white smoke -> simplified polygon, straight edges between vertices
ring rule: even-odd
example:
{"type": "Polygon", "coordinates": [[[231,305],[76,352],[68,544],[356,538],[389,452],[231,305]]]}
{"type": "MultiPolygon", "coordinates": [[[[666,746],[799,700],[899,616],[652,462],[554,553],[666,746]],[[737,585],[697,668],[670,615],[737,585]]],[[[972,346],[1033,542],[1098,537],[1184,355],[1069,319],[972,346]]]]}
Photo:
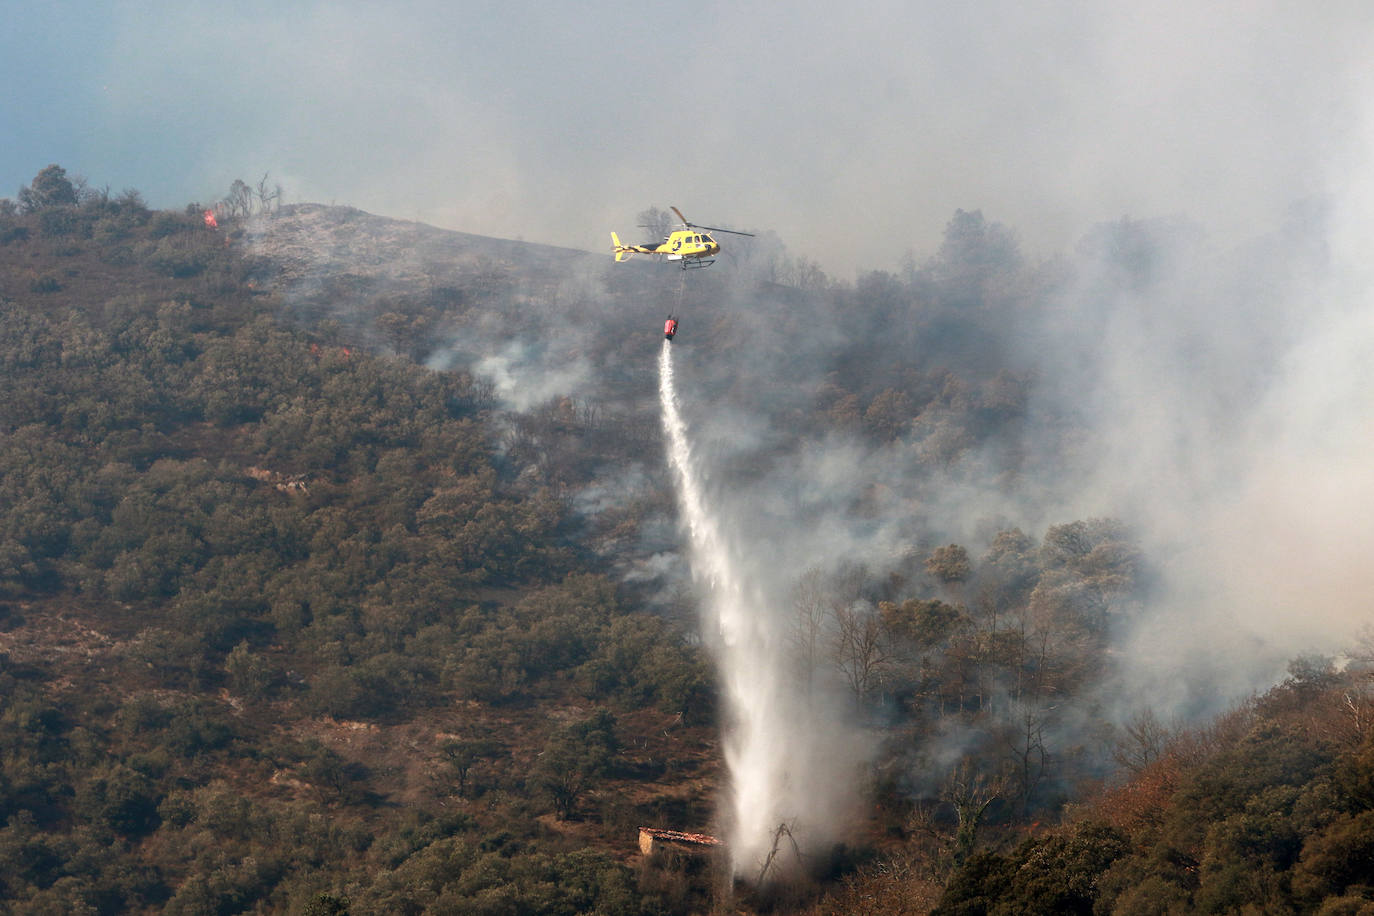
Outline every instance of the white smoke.
{"type": "MultiPolygon", "coordinates": [[[[750,546],[733,543],[718,514],[711,511],[675,391],[671,345],[664,340],[659,362],[662,417],[683,523],[688,530],[693,577],[705,587],[703,614],[707,641],[714,651],[722,686],[726,720],[724,753],[730,776],[726,819],[733,871],[739,877],[760,878],[771,859],[780,869],[801,864],[791,860],[792,848],[804,855],[824,848],[851,815],[864,742],[841,719],[822,694],[802,690],[789,656],[787,600],[745,574],[754,564],[750,546]]],[[[772,556],[773,563],[784,563],[786,558],[772,556]]],[[[777,549],[774,543],[757,552],[777,549]]]]}
{"type": "Polygon", "coordinates": [[[559,365],[523,343],[517,341],[508,343],[498,351],[485,355],[474,363],[472,369],[474,374],[491,379],[498,396],[504,405],[513,410],[523,412],[560,395],[585,388],[583,380],[591,374],[590,366],[582,359],[574,359],[559,365]]]}

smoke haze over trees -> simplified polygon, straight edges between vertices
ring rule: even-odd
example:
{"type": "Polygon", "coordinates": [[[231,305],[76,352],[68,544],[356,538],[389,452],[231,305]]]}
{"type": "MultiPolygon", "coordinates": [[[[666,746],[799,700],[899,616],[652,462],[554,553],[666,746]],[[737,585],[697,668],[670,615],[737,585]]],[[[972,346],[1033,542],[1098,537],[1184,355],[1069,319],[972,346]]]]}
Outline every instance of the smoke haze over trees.
{"type": "MultiPolygon", "coordinates": [[[[956,211],[936,254],[900,272],[862,274],[854,285],[810,281],[805,291],[768,282],[798,275],[785,249],[749,249],[708,275],[691,276],[679,303],[676,274],[645,264],[608,274],[573,257],[549,289],[522,292],[523,335],[479,346],[476,316],[463,320],[456,347],[500,352],[498,388],[512,398],[551,386],[589,401],[585,412],[613,426],[633,423],[651,346],[635,327],[671,310],[684,316],[678,358],[685,407],[711,474],[714,503],[726,513],[752,580],[773,600],[758,613],[788,615],[792,588],[812,571],[837,594],[818,611],[809,654],[874,714],[898,702],[910,711],[913,744],[903,791],[973,806],[1035,810],[1112,766],[1111,722],[1124,729],[1136,716],[1203,717],[1279,679],[1294,654],[1344,652],[1362,625],[1363,476],[1357,471],[1366,443],[1356,352],[1368,336],[1359,316],[1359,274],[1335,256],[1349,203],[1315,201],[1296,206],[1284,222],[1237,243],[1213,239],[1191,221],[1121,219],[1096,227],[1065,255],[1038,262],[1021,253],[1016,232],[977,211],[956,211]],[[1337,434],[1327,444],[1305,432],[1316,398],[1337,434]],[[1357,333],[1337,342],[1320,320],[1334,314],[1357,333]],[[1315,611],[1291,612],[1302,590],[1323,595],[1315,611]],[[1350,503],[1318,498],[1337,483],[1349,487],[1350,503]],[[910,667],[918,662],[935,670],[926,688],[910,667]],[[1351,355],[1319,366],[1308,351],[1351,355]]],[[[655,455],[587,496],[601,511],[653,499],[655,455]]],[[[627,575],[652,583],[672,542],[649,540],[627,575]]]]}
{"type": "Polygon", "coordinates": [[[617,863],[638,820],[707,829],[719,790],[717,713],[658,430],[654,366],[663,314],[680,314],[676,380],[708,491],[800,696],[838,708],[866,738],[852,788],[867,803],[826,828],[843,850],[802,847],[804,875],[877,885],[903,855],[932,900],[954,874],[946,902],[1049,892],[1017,884],[1018,864],[1036,858],[1125,896],[1138,879],[1167,882],[1187,901],[1315,900],[1358,893],[1337,852],[1364,841],[1368,685],[1358,657],[1342,672],[1328,657],[1355,651],[1365,610],[1368,290],[1350,259],[1351,201],[1314,201],[1245,240],[1215,239],[1187,219],[1109,221],[1048,260],[1027,255],[1015,229],[978,210],[956,210],[931,257],[838,283],[767,235],[705,272],[470,236],[319,205],[274,206],[211,232],[194,213],[149,211],[137,195],[84,194],[54,165],[2,217],[6,526],[0,534],[10,746],[3,793],[9,899],[110,911],[219,898],[282,907],[347,891],[358,913],[462,901],[487,889],[545,907],[548,875],[583,894],[569,908],[693,912],[716,891],[683,861],[635,872],[617,863]],[[1018,847],[1010,840],[1112,777],[1154,780],[1166,827],[1124,810],[1018,847]],[[1231,826],[1211,832],[1179,811],[1218,779],[1236,788],[1206,816],[1231,826]],[[1149,851],[1160,838],[1203,865],[1161,874],[1149,851]],[[426,770],[405,769],[368,734],[413,741],[426,770]],[[139,841],[168,851],[134,877],[120,870],[139,841]],[[1331,724],[1308,753],[1289,752],[1308,719],[1331,724]],[[318,805],[341,815],[334,833],[301,827],[318,805]],[[1241,886],[1248,855],[1274,876],[1263,888],[1241,886]],[[1209,717],[1279,683],[1277,690],[1206,729],[1209,717]],[[1343,774],[1334,795],[1303,787],[1326,771],[1343,774]],[[305,837],[289,855],[271,840],[291,826],[305,837]],[[1274,826],[1297,806],[1305,813],[1300,836],[1274,826]],[[77,633],[90,666],[57,649],[77,633]],[[318,861],[358,863],[317,881],[318,861]],[[86,860],[88,835],[109,840],[86,860]]]}

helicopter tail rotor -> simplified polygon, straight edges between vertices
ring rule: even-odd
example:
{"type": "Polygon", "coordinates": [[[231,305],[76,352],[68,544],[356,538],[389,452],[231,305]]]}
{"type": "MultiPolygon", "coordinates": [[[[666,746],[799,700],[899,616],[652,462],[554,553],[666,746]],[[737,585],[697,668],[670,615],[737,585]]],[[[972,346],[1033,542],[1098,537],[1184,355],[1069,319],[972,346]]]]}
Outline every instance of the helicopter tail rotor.
{"type": "Polygon", "coordinates": [[[635,253],[633,247],[622,245],[617,233],[612,230],[611,235],[614,253],[614,258],[616,262],[621,262],[627,260],[635,253]]]}

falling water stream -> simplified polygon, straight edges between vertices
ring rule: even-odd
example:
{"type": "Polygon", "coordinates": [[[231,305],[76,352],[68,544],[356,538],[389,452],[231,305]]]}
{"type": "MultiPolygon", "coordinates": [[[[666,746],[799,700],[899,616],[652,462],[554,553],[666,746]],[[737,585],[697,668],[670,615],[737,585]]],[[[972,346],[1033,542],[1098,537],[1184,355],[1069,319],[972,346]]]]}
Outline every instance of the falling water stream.
{"type": "Polygon", "coordinates": [[[790,768],[795,765],[794,746],[779,730],[805,730],[808,724],[795,718],[786,697],[782,645],[763,608],[764,598],[748,586],[718,516],[710,512],[700,470],[695,463],[675,389],[671,344],[665,340],[660,358],[660,398],[670,463],[676,476],[678,500],[689,539],[693,578],[705,586],[703,614],[707,641],[714,650],[724,692],[726,723],[724,751],[731,781],[726,820],[727,839],[735,875],[756,877],[775,846],[781,825],[795,822],[796,812],[790,810],[790,768]]]}

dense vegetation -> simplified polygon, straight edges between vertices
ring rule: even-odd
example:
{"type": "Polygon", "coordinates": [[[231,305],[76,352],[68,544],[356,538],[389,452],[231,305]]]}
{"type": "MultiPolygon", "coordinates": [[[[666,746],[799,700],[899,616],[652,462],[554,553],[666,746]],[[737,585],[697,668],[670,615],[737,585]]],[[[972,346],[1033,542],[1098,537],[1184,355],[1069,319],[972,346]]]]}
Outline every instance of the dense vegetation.
{"type": "Polygon", "coordinates": [[[1170,733],[1153,722],[1139,722],[1133,734],[1129,781],[1105,791],[1077,810],[1069,825],[1000,852],[985,849],[970,856],[956,872],[935,912],[943,914],[1078,913],[1153,914],[1194,913],[1367,913],[1374,909],[1374,735],[1368,670],[1343,675],[1317,660],[1295,663],[1289,681],[1202,729],[1170,733]]]}
{"type": "Polygon", "coordinates": [[[663,804],[704,822],[710,800],[646,791],[644,806],[591,790],[612,782],[671,783],[710,761],[708,672],[679,629],[661,616],[631,613],[611,582],[579,558],[567,504],[502,459],[486,415],[491,395],[464,373],[436,373],[281,325],[273,298],[248,290],[244,258],[198,214],[153,213],[129,194],[25,196],[25,212],[3,216],[5,287],[0,292],[0,498],[6,507],[0,539],[4,770],[0,785],[0,897],[31,912],[237,912],[264,907],[325,912],[347,897],[352,912],[394,913],[431,906],[500,912],[679,910],[693,898],[641,890],[616,851],[633,847],[636,820],[653,820],[663,804]],[[605,822],[613,843],[586,844],[544,824],[543,818],[605,822]],[[675,774],[666,771],[664,744],[678,748],[675,774]]]}
{"type": "MultiPolygon", "coordinates": [[[[357,211],[279,207],[279,195],[236,182],[212,230],[195,203],[181,213],[150,211],[135,192],[96,191],[51,165],[0,212],[0,909],[44,913],[683,913],[749,907],[835,913],[1358,912],[1371,903],[1374,742],[1367,670],[1302,659],[1288,682],[1202,729],[1160,722],[1148,710],[1118,728],[1097,689],[1112,669],[1112,639],[1148,594],[1153,576],[1128,527],[1112,519],[1069,520],[1034,533],[1001,526],[958,544],[912,499],[917,550],[882,567],[822,562],[797,574],[790,647],[800,667],[835,682],[881,746],[862,779],[867,815],[799,887],[731,890],[715,859],[636,856],[636,825],[710,829],[721,778],[711,672],[694,635],[690,601],[642,571],[672,530],[653,413],[638,300],[662,312],[664,292],[633,272],[599,304],[574,298],[579,321],[558,320],[587,279],[556,283],[548,261],[471,257],[449,270],[436,246],[413,275],[302,265],[264,241],[273,226],[377,232],[357,211]],[[517,340],[520,352],[584,367],[579,388],[512,410],[473,365],[517,340]]],[[[708,399],[745,391],[784,418],[793,435],[723,462],[721,476],[749,483],[814,439],[842,435],[889,456],[932,489],[988,472],[1013,483],[1074,449],[1073,416],[1054,417],[1048,450],[1023,447],[1035,369],[1013,350],[1006,330],[1055,272],[1027,267],[1005,229],[961,210],[929,265],[837,285],[803,260],[745,264],[750,308],[729,280],[701,278],[691,325],[684,370],[708,399]],[[784,317],[817,332],[788,338],[771,332],[784,317]]],[[[880,512],[878,493],[852,507],[858,516],[880,512]]]]}

